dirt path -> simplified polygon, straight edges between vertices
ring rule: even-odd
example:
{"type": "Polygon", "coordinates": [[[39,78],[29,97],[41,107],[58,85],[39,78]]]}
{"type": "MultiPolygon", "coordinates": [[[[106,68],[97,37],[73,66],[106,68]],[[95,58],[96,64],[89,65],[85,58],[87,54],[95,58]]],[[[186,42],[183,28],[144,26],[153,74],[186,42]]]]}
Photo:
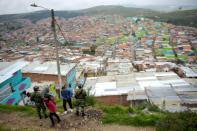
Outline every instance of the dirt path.
{"type": "Polygon", "coordinates": [[[0,126],[1,128],[5,128],[13,130],[27,130],[50,131],[152,131],[155,129],[151,128],[145,128],[128,126],[110,125],[103,125],[98,119],[88,118],[77,117],[73,114],[64,115],[60,115],[62,121],[61,124],[56,124],[56,127],[54,128],[50,128],[51,123],[50,122],[49,118],[40,120],[36,117],[28,117],[26,116],[22,113],[6,113],[0,112],[0,126]]]}

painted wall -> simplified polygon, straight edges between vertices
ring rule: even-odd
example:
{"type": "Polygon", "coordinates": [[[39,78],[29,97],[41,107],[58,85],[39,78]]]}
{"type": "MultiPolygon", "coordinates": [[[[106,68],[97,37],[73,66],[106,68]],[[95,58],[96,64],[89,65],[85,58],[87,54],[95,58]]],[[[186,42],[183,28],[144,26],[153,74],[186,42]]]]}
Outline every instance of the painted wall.
{"type": "Polygon", "coordinates": [[[20,69],[19,71],[18,71],[14,73],[13,72],[13,77],[10,78],[0,84],[0,88],[4,88],[2,87],[8,84],[9,84],[13,87],[14,91],[11,95],[4,99],[5,100],[0,101],[0,104],[10,104],[14,105],[18,103],[21,99],[21,93],[23,92],[30,87],[31,83],[31,81],[29,77],[25,78],[22,77],[22,74],[20,69]]]}
{"type": "Polygon", "coordinates": [[[66,76],[66,82],[68,86],[70,83],[72,88],[76,88],[77,84],[76,77],[76,71],[75,66],[74,68],[70,70],[66,76]]]}

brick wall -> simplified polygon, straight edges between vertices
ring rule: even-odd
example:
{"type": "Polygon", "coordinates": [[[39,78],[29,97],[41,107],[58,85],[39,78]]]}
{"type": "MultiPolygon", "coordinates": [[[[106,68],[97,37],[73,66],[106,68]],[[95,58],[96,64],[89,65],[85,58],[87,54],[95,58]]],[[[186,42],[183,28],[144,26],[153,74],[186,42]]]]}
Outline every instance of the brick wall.
{"type": "Polygon", "coordinates": [[[127,98],[127,94],[123,94],[125,95],[118,95],[106,96],[96,97],[96,100],[99,102],[104,103],[108,105],[120,104],[121,105],[129,105],[129,102],[125,99],[127,98]]]}
{"type": "MultiPolygon", "coordinates": [[[[30,80],[34,82],[49,81],[54,81],[57,85],[58,83],[58,75],[43,74],[31,73],[23,73],[23,76],[25,77],[29,77],[32,79],[30,80]]],[[[66,79],[65,81],[66,77],[64,76],[62,76],[62,82],[65,83],[66,79]]]]}

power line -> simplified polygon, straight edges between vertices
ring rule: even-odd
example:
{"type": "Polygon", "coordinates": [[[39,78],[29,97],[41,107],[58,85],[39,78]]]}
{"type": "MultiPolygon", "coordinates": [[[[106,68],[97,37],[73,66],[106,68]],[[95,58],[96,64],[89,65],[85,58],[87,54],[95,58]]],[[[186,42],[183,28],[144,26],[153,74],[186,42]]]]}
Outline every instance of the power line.
{"type": "Polygon", "coordinates": [[[61,34],[63,37],[65,41],[67,41],[64,35],[60,26],[57,22],[55,18],[55,22],[58,28],[61,33],[61,34]]]}

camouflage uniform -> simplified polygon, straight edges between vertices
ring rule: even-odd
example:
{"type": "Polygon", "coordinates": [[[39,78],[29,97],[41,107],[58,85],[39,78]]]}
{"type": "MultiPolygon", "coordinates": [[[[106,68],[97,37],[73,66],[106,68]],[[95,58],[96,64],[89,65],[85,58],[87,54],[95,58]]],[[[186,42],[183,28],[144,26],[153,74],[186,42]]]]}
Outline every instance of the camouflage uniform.
{"type": "Polygon", "coordinates": [[[44,106],[43,98],[40,92],[37,91],[35,92],[31,95],[30,100],[35,102],[36,107],[38,115],[39,115],[40,119],[42,118],[41,111],[41,109],[44,115],[46,119],[47,118],[46,109],[45,104],[44,106]]]}
{"type": "Polygon", "coordinates": [[[76,91],[75,97],[76,99],[76,114],[79,115],[79,108],[81,107],[82,116],[84,116],[85,115],[84,110],[85,105],[86,91],[80,88],[76,91]]]}

